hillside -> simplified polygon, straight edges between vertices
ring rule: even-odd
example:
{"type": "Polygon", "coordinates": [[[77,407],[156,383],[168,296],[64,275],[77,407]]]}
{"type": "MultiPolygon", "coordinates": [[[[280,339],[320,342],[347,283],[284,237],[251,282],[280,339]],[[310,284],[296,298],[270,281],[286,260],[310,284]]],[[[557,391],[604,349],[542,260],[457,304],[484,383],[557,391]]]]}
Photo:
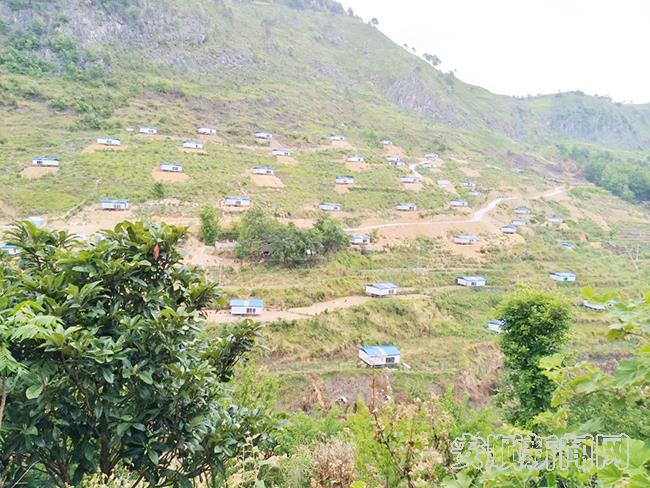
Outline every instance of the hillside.
{"type": "MultiPolygon", "coordinates": [[[[111,416],[97,431],[117,433],[116,447],[129,442],[111,469],[142,446],[141,474],[116,486],[135,486],[165,466],[182,465],[179,450],[178,431],[208,436],[216,449],[211,458],[204,441],[187,444],[204,466],[222,459],[228,486],[314,487],[319,486],[395,487],[432,486],[458,474],[441,446],[464,432],[516,432],[495,394],[505,383],[502,325],[505,303],[532,290],[563,313],[566,335],[556,341],[568,364],[592,361],[601,381],[640,346],[608,331],[612,296],[624,303],[612,309],[628,322],[641,324],[648,309],[627,308],[626,300],[639,301],[650,279],[650,141],[650,105],[628,106],[574,92],[521,99],[495,95],[437,70],[331,0],[0,0],[0,231],[27,216],[34,224],[21,227],[28,248],[16,248],[10,234],[0,233],[1,301],[0,347],[21,337],[19,361],[27,350],[44,375],[24,374],[34,384],[18,395],[30,408],[14,408],[16,397],[6,403],[19,458],[37,435],[51,436],[56,456],[66,460],[57,486],[78,486],[80,472],[96,470],[91,452],[99,450],[92,431],[55,417],[54,428],[23,428],[43,401],[64,401],[64,406],[43,408],[44,417],[65,411],[88,418],[111,416]],[[30,335],[13,333],[11,327],[29,313],[6,297],[17,290],[44,329],[65,312],[53,335],[62,355],[44,347],[63,384],[77,381],[77,367],[67,371],[70,336],[86,333],[76,356],[97,386],[95,408],[73,407],[87,392],[52,394],[54,382],[30,335]],[[385,344],[400,349],[400,367],[375,369],[360,362],[360,346],[385,344]],[[169,409],[172,448],[141,442],[162,403],[169,409]],[[79,449],[73,436],[62,441],[81,461],[69,461],[56,442],[63,423],[74,426],[91,447],[79,449]],[[213,433],[191,412],[202,404],[212,412],[217,403],[229,406],[213,433]],[[420,484],[408,483],[390,456],[403,451],[409,465],[422,469],[420,484]],[[223,417],[246,439],[243,453],[227,450],[223,417]],[[261,437],[234,419],[235,404],[261,421],[261,437]],[[192,386],[197,377],[221,391],[215,403],[192,386]],[[418,450],[419,462],[411,462],[412,432],[431,437],[418,450]],[[350,467],[346,485],[337,475],[314,473],[330,465],[350,467]],[[379,428],[400,423],[392,453],[379,428]],[[132,389],[131,415],[115,414],[123,401],[112,401],[132,389]],[[159,372],[172,384],[166,402],[157,401],[159,372]],[[121,356],[121,333],[132,337],[133,363],[121,356]],[[183,360],[216,360],[196,375],[183,360]],[[233,309],[241,306],[254,322],[244,322],[247,333],[237,337],[242,318],[233,309]],[[66,230],[75,240],[60,241],[46,230],[66,230]],[[370,297],[369,289],[395,289],[394,296],[370,297]],[[91,340],[115,351],[88,354],[91,340]],[[178,407],[177,385],[183,389],[183,407],[178,407]],[[255,131],[272,131],[272,138],[256,137],[255,131]],[[202,276],[218,288],[207,293],[202,276]]],[[[650,428],[636,389],[622,382],[625,392],[569,400],[580,407],[570,422],[594,427],[597,416],[610,431],[648,440],[650,428]]],[[[517,484],[542,485],[539,473],[516,472],[517,484]]],[[[499,472],[480,486],[510,486],[512,479],[499,472]]],[[[25,478],[28,485],[49,486],[40,470],[25,478]]],[[[0,480],[13,459],[0,448],[0,480]]],[[[27,471],[39,460],[20,458],[27,471]]],[[[470,486],[459,475],[456,486],[470,486]]]]}
{"type": "MultiPolygon", "coordinates": [[[[206,122],[214,121],[234,136],[247,135],[251,126],[267,127],[297,138],[316,137],[317,130],[350,129],[362,135],[372,128],[378,134],[386,133],[420,148],[446,137],[457,139],[467,133],[493,139],[492,144],[541,144],[556,140],[579,141],[632,149],[650,147],[650,105],[627,106],[579,94],[564,94],[519,100],[492,94],[434,69],[425,62],[396,45],[376,29],[341,11],[335,2],[218,2],[164,0],[129,2],[115,0],[29,1],[0,1],[3,39],[3,97],[5,105],[35,102],[55,120],[71,112],[80,128],[117,127],[131,118],[134,108],[143,103],[179,110],[179,106],[199,107],[206,122]],[[62,91],[73,90],[76,96],[62,96],[62,91]]],[[[183,129],[183,116],[153,109],[148,120],[168,130],[183,129]]],[[[147,113],[137,112],[140,119],[147,113]]]]}

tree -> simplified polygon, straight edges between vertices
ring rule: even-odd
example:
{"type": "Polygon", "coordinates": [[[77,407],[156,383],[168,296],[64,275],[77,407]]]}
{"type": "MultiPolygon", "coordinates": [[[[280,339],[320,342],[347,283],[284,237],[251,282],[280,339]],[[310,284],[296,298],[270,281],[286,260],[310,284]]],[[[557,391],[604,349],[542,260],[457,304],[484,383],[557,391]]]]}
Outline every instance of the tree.
{"type": "Polygon", "coordinates": [[[100,472],[109,476],[124,463],[138,480],[146,480],[149,486],[186,486],[199,474],[215,480],[245,443],[266,446],[268,425],[260,412],[235,405],[224,385],[231,379],[235,367],[253,347],[258,326],[247,320],[217,337],[205,341],[200,310],[219,297],[215,286],[204,281],[198,269],[182,266],[177,246],[186,233],[179,227],[123,222],[94,244],[84,244],[70,239],[65,233],[49,233],[26,222],[13,225],[6,238],[21,250],[21,259],[1,275],[0,308],[0,395],[5,409],[0,432],[0,478],[10,486],[30,469],[43,478],[40,483],[64,486],[77,484],[86,475],[100,472]]]}
{"type": "Polygon", "coordinates": [[[525,425],[538,414],[549,407],[551,394],[555,386],[543,373],[539,365],[540,359],[558,352],[563,344],[570,319],[569,305],[557,295],[544,293],[537,290],[524,290],[517,293],[504,304],[501,310],[501,317],[505,322],[501,344],[501,348],[504,355],[505,379],[504,390],[500,392],[501,402],[506,408],[509,419],[517,425],[525,425]]]}
{"type": "Polygon", "coordinates": [[[160,182],[155,182],[152,187],[151,193],[153,198],[157,199],[161,199],[165,198],[165,190],[164,185],[160,182]]]}
{"type": "Polygon", "coordinates": [[[199,215],[201,223],[200,228],[200,239],[207,245],[214,245],[220,234],[219,219],[214,208],[210,205],[206,205],[201,208],[199,215]]]}
{"type": "Polygon", "coordinates": [[[314,230],[317,235],[325,253],[336,252],[345,248],[349,242],[349,238],[340,223],[328,217],[321,217],[316,222],[314,226],[314,230]]]}
{"type": "Polygon", "coordinates": [[[377,26],[379,23],[377,18],[373,17],[370,21],[369,24],[373,26],[377,26]]]}

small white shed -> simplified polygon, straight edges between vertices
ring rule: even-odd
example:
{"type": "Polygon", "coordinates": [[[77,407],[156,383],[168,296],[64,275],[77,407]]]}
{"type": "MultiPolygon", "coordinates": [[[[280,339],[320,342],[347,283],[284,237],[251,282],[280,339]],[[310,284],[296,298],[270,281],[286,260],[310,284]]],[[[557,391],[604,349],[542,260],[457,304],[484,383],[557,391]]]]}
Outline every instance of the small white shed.
{"type": "Polygon", "coordinates": [[[345,139],[346,138],[342,135],[330,135],[329,138],[330,141],[344,141],[345,139]]]}
{"type": "Polygon", "coordinates": [[[273,135],[271,133],[263,131],[258,131],[254,133],[255,138],[260,139],[268,140],[272,139],[273,135]]]}
{"type": "Polygon", "coordinates": [[[354,235],[350,236],[350,244],[353,245],[365,245],[370,244],[371,240],[371,239],[370,235],[364,234],[356,234],[358,235],[354,235]]]}
{"type": "Polygon", "coordinates": [[[518,215],[527,215],[531,213],[531,209],[527,207],[518,207],[514,209],[514,213],[518,215]]]}
{"type": "Polygon", "coordinates": [[[319,209],[325,211],[341,211],[341,205],[336,203],[329,203],[326,202],[319,204],[319,209]]]}
{"type": "Polygon", "coordinates": [[[476,188],[477,184],[476,182],[470,181],[464,181],[462,184],[463,187],[470,188],[476,188]]]}
{"type": "Polygon", "coordinates": [[[415,183],[419,183],[421,178],[415,175],[403,175],[405,176],[400,176],[400,182],[410,184],[415,183]]]}
{"type": "Polygon", "coordinates": [[[259,166],[253,168],[252,173],[258,175],[274,175],[274,169],[270,167],[259,167],[259,166]]]}
{"type": "Polygon", "coordinates": [[[379,142],[383,145],[391,145],[394,143],[391,140],[387,139],[383,139],[379,142]]]}
{"type": "Polygon", "coordinates": [[[561,216],[557,215],[552,215],[548,220],[549,223],[559,224],[563,222],[563,218],[561,216]]]}
{"type": "Polygon", "coordinates": [[[485,277],[481,276],[463,276],[457,278],[457,284],[462,286],[469,287],[482,287],[486,286],[486,281],[485,277]]]}
{"type": "Polygon", "coordinates": [[[383,345],[379,346],[363,346],[358,349],[358,358],[366,365],[370,367],[385,367],[396,366],[400,364],[401,356],[399,349],[391,345],[383,345]]]}
{"type": "Polygon", "coordinates": [[[473,197],[477,197],[482,196],[482,192],[481,192],[477,190],[470,190],[467,194],[473,197]]]}
{"type": "Polygon", "coordinates": [[[59,167],[60,163],[58,159],[51,157],[36,157],[32,159],[32,165],[42,167],[59,167]]]}
{"type": "Polygon", "coordinates": [[[574,273],[568,272],[551,272],[549,275],[550,279],[560,282],[575,282],[576,280],[576,276],[574,273]]]}
{"type": "Polygon", "coordinates": [[[207,127],[199,127],[197,130],[198,133],[204,135],[216,135],[216,129],[207,127]]]}
{"type": "Polygon", "coordinates": [[[452,207],[467,207],[469,206],[469,202],[467,200],[463,200],[458,199],[454,200],[451,200],[448,204],[452,207]]]}
{"type": "Polygon", "coordinates": [[[518,229],[517,226],[511,225],[505,225],[500,227],[500,229],[502,233],[507,234],[516,234],[518,229]]]}
{"type": "Polygon", "coordinates": [[[245,196],[227,196],[225,199],[225,206],[242,207],[248,207],[252,204],[251,197],[245,196]]]}
{"type": "Polygon", "coordinates": [[[441,179],[436,182],[439,187],[448,187],[451,183],[449,180],[441,179]]]}
{"type": "Polygon", "coordinates": [[[19,254],[20,250],[17,246],[5,243],[6,242],[0,242],[0,252],[3,252],[10,256],[14,256],[18,254],[19,254]]]}
{"type": "Polygon", "coordinates": [[[158,132],[157,128],[152,127],[141,126],[138,130],[139,133],[142,134],[154,135],[158,133],[158,132]]]}
{"type": "Polygon", "coordinates": [[[114,210],[123,211],[129,209],[129,204],[128,200],[122,199],[105,199],[101,200],[101,210],[114,210]]]}
{"type": "Polygon", "coordinates": [[[188,149],[203,149],[204,145],[203,142],[199,141],[189,140],[187,140],[182,143],[182,147],[188,149]]]}
{"type": "Polygon", "coordinates": [[[478,239],[476,236],[472,235],[456,235],[453,239],[454,243],[464,245],[472,245],[478,243],[478,239]]]}
{"type": "Polygon", "coordinates": [[[439,157],[439,156],[437,153],[433,152],[429,152],[424,155],[425,158],[430,159],[435,159],[439,157]]]}
{"type": "Polygon", "coordinates": [[[291,151],[289,149],[277,148],[272,150],[272,155],[277,156],[289,156],[291,155],[291,151]]]}
{"type": "Polygon", "coordinates": [[[109,146],[119,146],[122,144],[121,143],[120,139],[113,137],[100,137],[96,139],[97,144],[109,146]]]}
{"type": "Polygon", "coordinates": [[[361,156],[356,155],[352,155],[347,157],[347,162],[353,162],[362,163],[365,161],[363,157],[361,156]]]}
{"type": "Polygon", "coordinates": [[[487,329],[492,332],[501,333],[502,329],[505,324],[505,320],[489,320],[487,324],[487,329]]]}
{"type": "Polygon", "coordinates": [[[367,284],[365,288],[365,294],[369,296],[377,297],[396,296],[398,291],[398,286],[392,283],[388,282],[383,282],[381,283],[377,283],[367,284]]]}
{"type": "Polygon", "coordinates": [[[183,172],[182,165],[177,163],[161,163],[160,166],[160,171],[171,172],[181,173],[183,172]]]}
{"type": "Polygon", "coordinates": [[[597,311],[603,311],[617,304],[617,300],[611,300],[606,303],[595,303],[585,299],[582,306],[590,310],[597,311]]]}
{"type": "Polygon", "coordinates": [[[510,225],[517,227],[521,227],[527,225],[527,221],[523,219],[516,219],[512,221],[510,225]]]}
{"type": "Polygon", "coordinates": [[[404,202],[402,203],[398,203],[395,208],[398,211],[416,211],[418,206],[414,203],[408,202],[404,202]]]}
{"type": "Polygon", "coordinates": [[[386,159],[389,162],[397,162],[401,161],[400,157],[398,156],[387,156],[386,159]]]}
{"type": "Polygon", "coordinates": [[[351,176],[338,176],[334,179],[336,184],[346,185],[350,185],[354,184],[354,178],[351,176]]]}
{"type": "Polygon", "coordinates": [[[431,169],[435,167],[435,165],[433,162],[429,161],[425,161],[419,164],[420,167],[426,169],[431,169]]]}
{"type": "Polygon", "coordinates": [[[237,315],[250,316],[259,315],[263,312],[264,308],[264,302],[259,299],[233,299],[229,301],[230,311],[232,315],[237,315]]]}

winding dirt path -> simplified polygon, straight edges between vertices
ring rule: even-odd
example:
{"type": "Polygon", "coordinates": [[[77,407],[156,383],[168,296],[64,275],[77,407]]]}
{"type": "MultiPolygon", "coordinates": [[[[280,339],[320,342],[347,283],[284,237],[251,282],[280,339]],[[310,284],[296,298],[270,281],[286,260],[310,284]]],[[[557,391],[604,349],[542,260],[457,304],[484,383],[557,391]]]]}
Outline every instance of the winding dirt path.
{"type": "MultiPolygon", "coordinates": [[[[378,300],[377,298],[361,295],[352,295],[315,303],[305,307],[297,307],[284,310],[264,310],[261,315],[250,317],[257,322],[272,322],[278,320],[295,320],[306,319],[331,311],[348,308],[364,304],[372,300],[378,300]]],[[[228,310],[213,311],[215,310],[210,310],[206,312],[208,322],[215,323],[232,323],[244,319],[240,316],[232,316],[228,310]]],[[[386,299],[411,299],[426,298],[428,295],[416,294],[404,294],[386,299]]]]}
{"type": "MultiPolygon", "coordinates": [[[[419,226],[429,226],[433,224],[461,224],[483,222],[489,213],[502,203],[507,201],[520,200],[525,200],[526,198],[513,196],[511,197],[498,197],[489,202],[488,204],[472,213],[468,218],[463,219],[434,221],[406,222],[381,223],[359,227],[347,228],[346,231],[368,231],[377,229],[419,226]]],[[[561,187],[557,187],[552,190],[527,198],[529,199],[536,199],[555,196],[562,193],[566,190],[561,187]]]]}

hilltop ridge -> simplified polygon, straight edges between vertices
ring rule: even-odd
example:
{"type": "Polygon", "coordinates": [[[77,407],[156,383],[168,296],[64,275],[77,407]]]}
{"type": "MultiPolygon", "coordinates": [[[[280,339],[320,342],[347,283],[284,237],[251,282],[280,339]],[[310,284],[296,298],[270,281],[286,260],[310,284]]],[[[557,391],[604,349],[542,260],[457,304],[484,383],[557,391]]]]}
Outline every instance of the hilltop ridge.
{"type": "MultiPolygon", "coordinates": [[[[315,130],[345,128],[402,138],[415,145],[446,139],[476,139],[497,146],[525,143],[541,147],[555,141],[575,141],[630,150],[650,148],[650,105],[624,105],[578,93],[567,93],[520,99],[496,95],[441,72],[399,46],[375,28],[344,12],[338,3],[328,0],[289,0],[266,2],[175,0],[92,0],[50,1],[1,0],[0,5],[2,48],[0,59],[3,105],[18,108],[23,101],[41,102],[47,114],[72,113],[78,116],[77,129],[117,128],[139,101],[155,99],[163,105],[191,104],[236,137],[256,126],[294,134],[295,138],[314,136],[315,130]],[[58,87],[76,95],[62,96],[58,87]]],[[[179,129],[182,120],[157,119],[150,122],[179,129]]]]}

